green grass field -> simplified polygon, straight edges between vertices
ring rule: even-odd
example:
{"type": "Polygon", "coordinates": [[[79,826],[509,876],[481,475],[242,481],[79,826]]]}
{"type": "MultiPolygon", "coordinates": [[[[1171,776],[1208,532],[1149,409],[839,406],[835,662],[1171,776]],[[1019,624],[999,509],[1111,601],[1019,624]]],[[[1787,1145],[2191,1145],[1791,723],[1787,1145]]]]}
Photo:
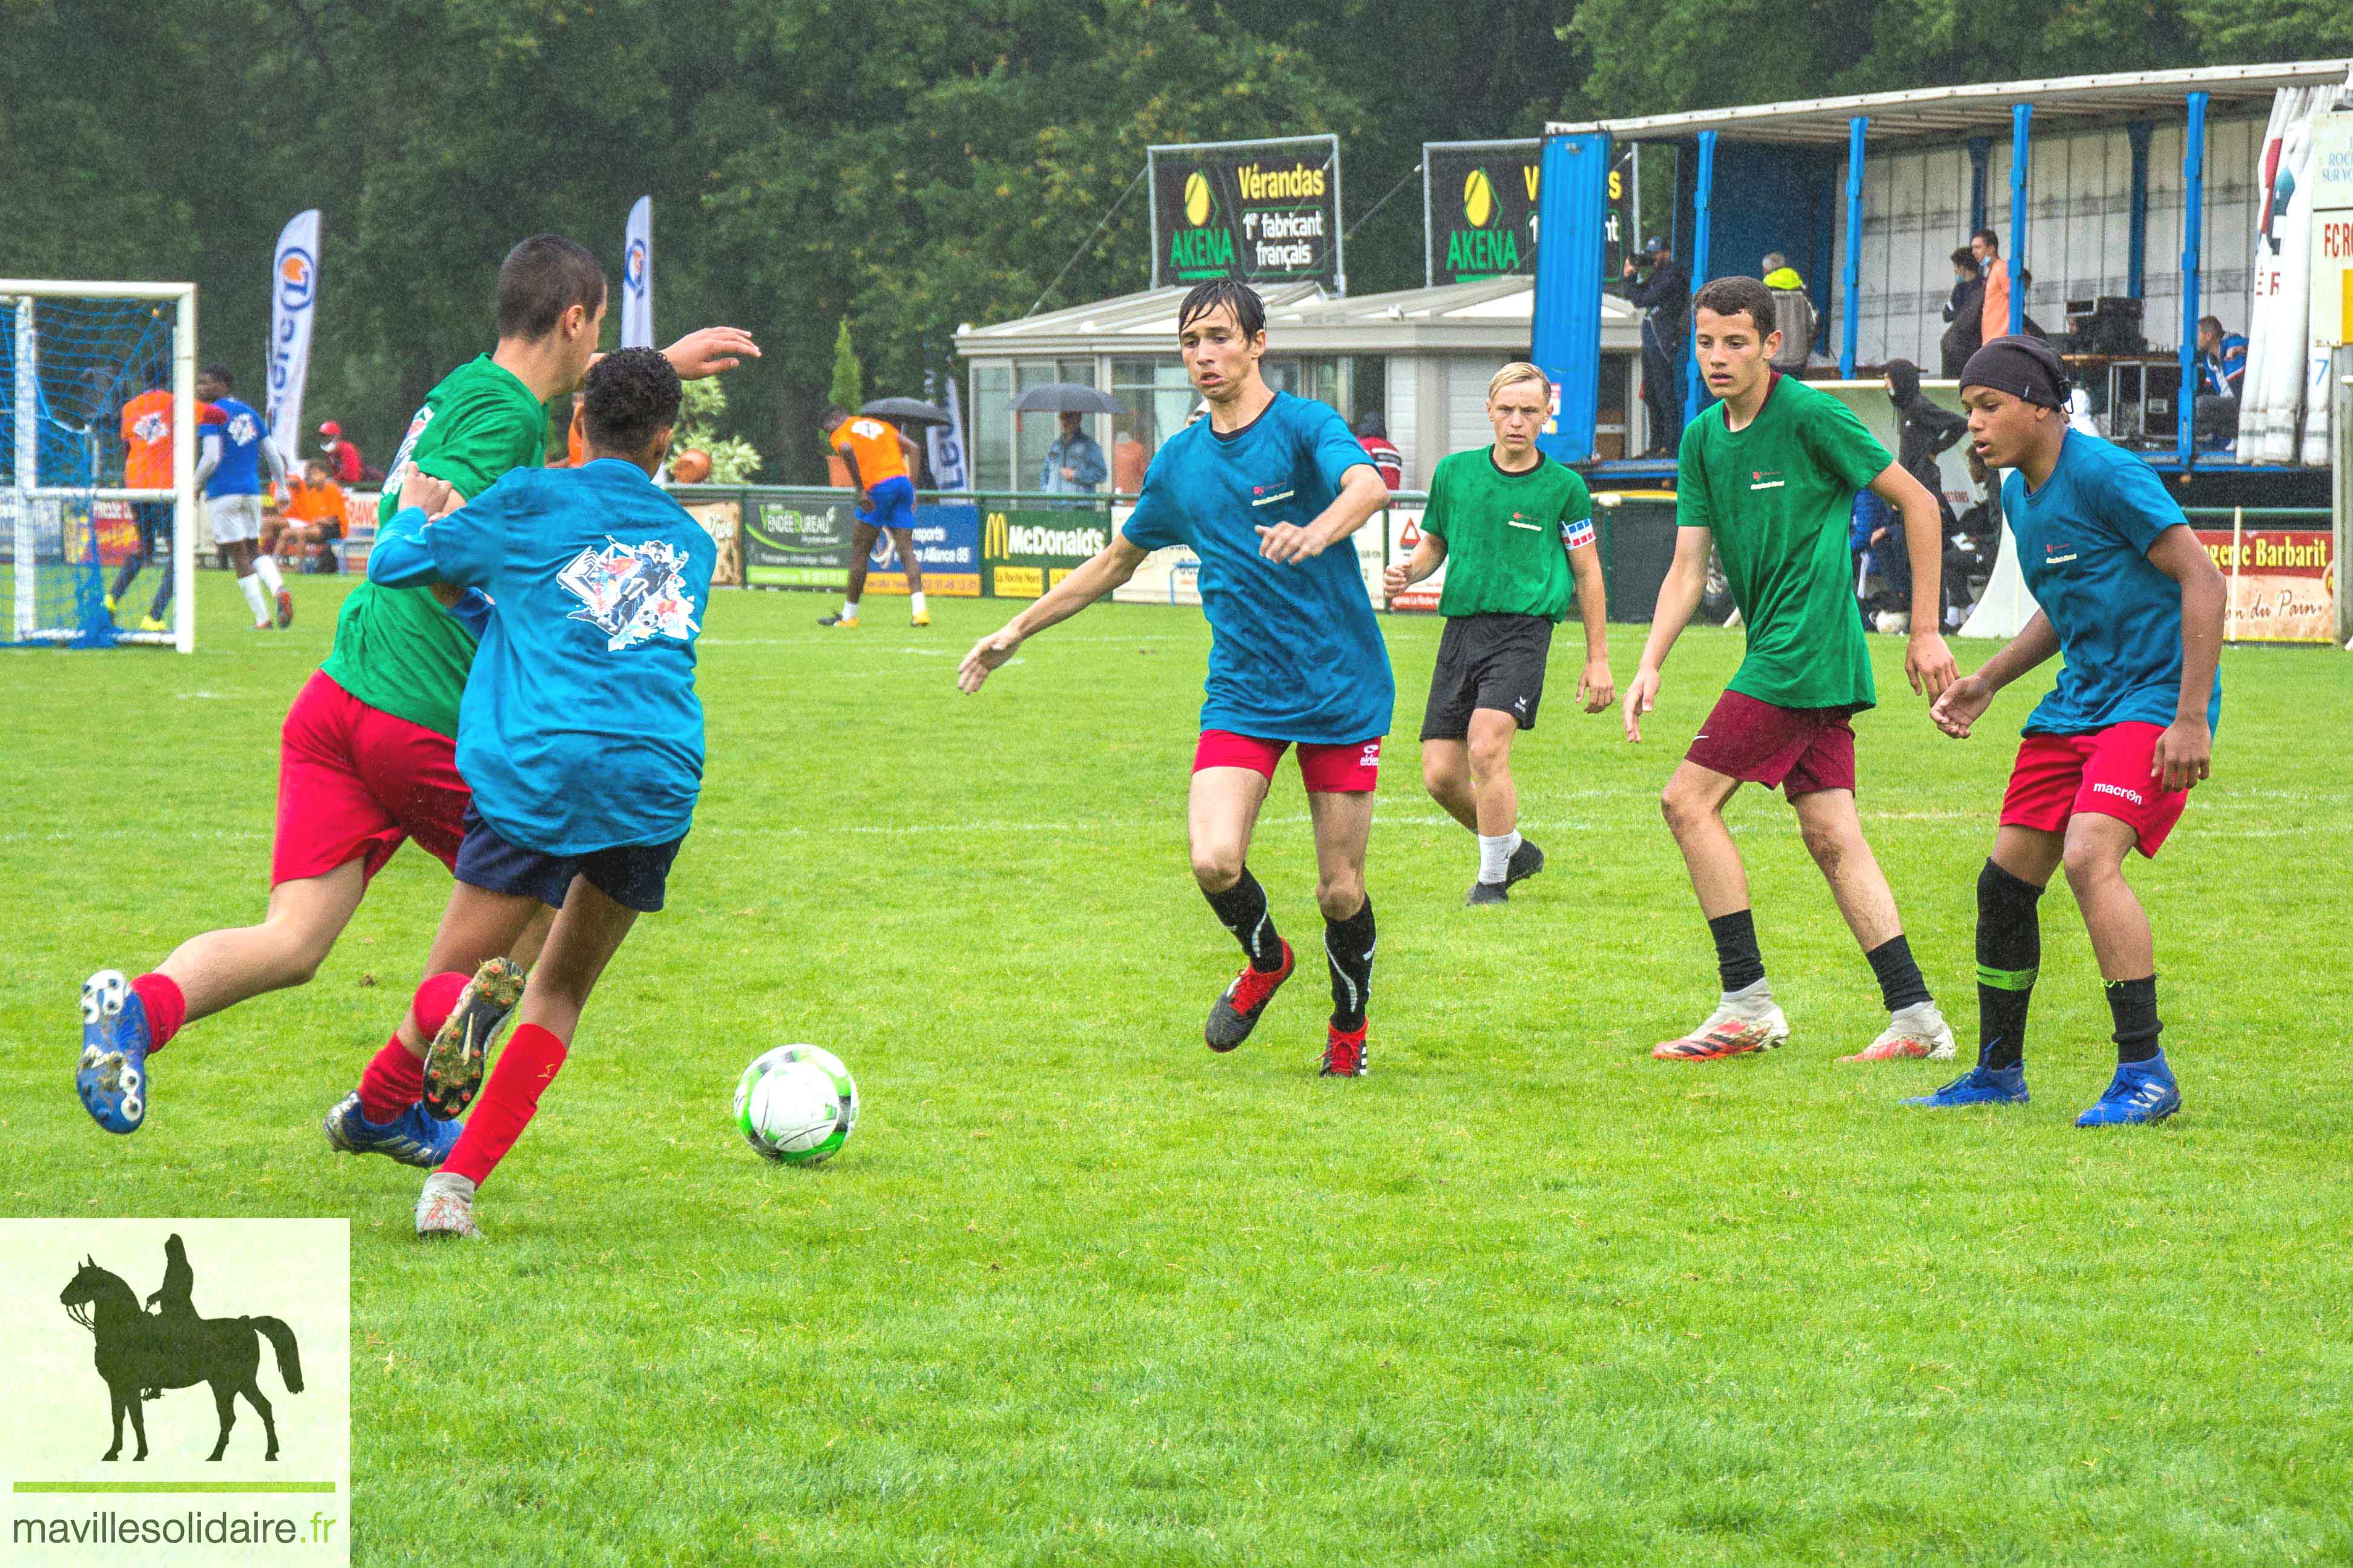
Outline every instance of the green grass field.
{"type": "MultiPolygon", "coordinates": [[[[404,850],[315,982],[192,1026],[156,1063],[150,1123],[128,1141],[96,1132],[69,1091],[77,983],[101,964],[137,973],[197,929],[258,919],[265,897],[279,721],[329,642],[340,581],[300,579],[295,630],[255,637],[226,576],[202,574],[199,653],[0,654],[8,717],[0,851],[10,959],[0,980],[0,1189],[12,1214],[352,1216],[356,1560],[366,1563],[2343,1563],[2353,1557],[2348,1059],[2343,734],[2353,663],[2321,650],[2232,650],[2216,767],[2164,858],[2132,874],[2156,917],[2167,1040],[2188,1104],[2160,1129],[2094,1134],[2071,1126],[2113,1063],[2098,980],[2063,881],[2048,896],[2026,1108],[1937,1118],[1896,1105],[1950,1074],[1946,1064],[1840,1067],[1883,1022],[1875,989],[1778,797],[1747,791],[1733,805],[1791,1046],[1769,1058],[1671,1068],[1647,1055],[1713,1004],[1713,955],[1655,795],[1740,652],[1736,634],[1687,636],[1645,745],[1574,710],[1575,631],[1557,645],[1551,704],[1515,757],[1526,826],[1551,862],[1504,910],[1465,909],[1475,846],[1421,795],[1413,740],[1440,624],[1387,620],[1401,696],[1368,868],[1381,929],[1367,1079],[1318,1080],[1325,988],[1306,964],[1243,1050],[1212,1058],[1200,1018],[1239,960],[1187,873],[1182,806],[1208,634],[1195,611],[1101,606],[1032,644],[976,699],[953,689],[955,659],[1007,606],[948,600],[917,633],[883,600],[854,635],[819,633],[817,595],[719,595],[702,647],[710,777],[666,913],[641,922],[598,993],[537,1124],[482,1194],[486,1246],[421,1246],[410,1231],[417,1172],[328,1153],[316,1125],[403,1010],[448,883],[438,863],[404,850]],[[835,1048],[860,1077],[864,1120],[841,1157],[808,1173],[762,1164],[730,1124],[734,1076],[759,1049],[797,1039],[835,1048]]],[[[1937,737],[1879,637],[1883,709],[1861,721],[1864,816],[1930,979],[1972,1048],[1974,886],[2029,690],[2009,694],[1973,743],[1937,737]]],[[[1251,861],[1303,952],[1317,941],[1303,796],[1286,765],[1251,861]]],[[[1630,678],[1640,628],[1616,626],[1613,662],[1630,678]]]]}

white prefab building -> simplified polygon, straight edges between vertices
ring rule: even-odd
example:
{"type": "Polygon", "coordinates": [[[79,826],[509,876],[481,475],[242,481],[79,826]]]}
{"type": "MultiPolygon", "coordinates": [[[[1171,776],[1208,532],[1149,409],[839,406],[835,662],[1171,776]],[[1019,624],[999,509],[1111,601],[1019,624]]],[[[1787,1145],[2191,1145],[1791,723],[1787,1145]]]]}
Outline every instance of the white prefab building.
{"type": "MultiPolygon", "coordinates": [[[[1348,297],[1328,296],[1311,284],[1293,284],[1266,289],[1269,348],[1262,368],[1271,385],[1330,403],[1354,426],[1365,413],[1379,414],[1406,462],[1405,489],[1419,489],[1447,452],[1493,439],[1483,411],[1487,380],[1503,363],[1529,357],[1534,303],[1533,279],[1507,279],[1348,297]]],[[[1176,351],[1176,310],[1187,289],[1174,286],[1062,309],[1000,323],[959,329],[955,345],[964,363],[974,481],[983,490],[1035,490],[1046,450],[1056,437],[1054,415],[1012,413],[1012,401],[1029,387],[1060,380],[1094,386],[1117,399],[1122,412],[1095,420],[1094,435],[1111,458],[1114,488],[1134,479],[1163,439],[1183,426],[1198,402],[1176,351]]],[[[1622,449],[1640,331],[1632,307],[1614,298],[1604,303],[1598,362],[1587,369],[1601,384],[1600,439],[1612,453],[1622,449]]]]}

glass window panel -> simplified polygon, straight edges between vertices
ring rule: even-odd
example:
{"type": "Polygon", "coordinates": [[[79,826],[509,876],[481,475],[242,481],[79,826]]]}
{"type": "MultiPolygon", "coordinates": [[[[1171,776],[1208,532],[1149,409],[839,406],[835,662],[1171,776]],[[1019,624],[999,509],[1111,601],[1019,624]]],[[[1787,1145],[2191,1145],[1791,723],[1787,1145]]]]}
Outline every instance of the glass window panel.
{"type": "Polygon", "coordinates": [[[1010,488],[1012,464],[1012,418],[1009,406],[1012,395],[1012,367],[1003,361],[976,363],[973,372],[973,431],[976,489],[985,489],[1010,488]]]}

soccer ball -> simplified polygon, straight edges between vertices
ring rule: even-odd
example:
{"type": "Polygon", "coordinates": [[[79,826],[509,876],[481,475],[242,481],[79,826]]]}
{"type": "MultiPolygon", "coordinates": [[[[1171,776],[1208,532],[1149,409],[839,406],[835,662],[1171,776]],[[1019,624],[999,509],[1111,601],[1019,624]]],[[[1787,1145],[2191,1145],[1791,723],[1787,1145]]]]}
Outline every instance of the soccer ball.
{"type": "Polygon", "coordinates": [[[811,1045],[790,1045],[765,1051],[744,1070],[734,1095],[735,1123],[754,1150],[765,1159],[798,1165],[817,1164],[837,1153],[855,1127],[859,1111],[858,1090],[849,1072],[835,1055],[811,1045]]]}

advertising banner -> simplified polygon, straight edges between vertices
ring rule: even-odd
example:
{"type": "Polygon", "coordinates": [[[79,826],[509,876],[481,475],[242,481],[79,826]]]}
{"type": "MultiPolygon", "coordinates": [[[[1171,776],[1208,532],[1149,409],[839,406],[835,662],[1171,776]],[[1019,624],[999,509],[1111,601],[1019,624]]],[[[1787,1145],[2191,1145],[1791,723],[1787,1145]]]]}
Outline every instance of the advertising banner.
{"type": "Polygon", "coordinates": [[[272,263],[271,325],[265,418],[272,441],[290,468],[297,466],[301,435],[301,411],[317,296],[321,212],[311,208],[298,215],[287,224],[279,237],[272,263]]]}
{"type": "MultiPolygon", "coordinates": [[[[2311,226],[2309,334],[2314,374],[2308,398],[2313,421],[2323,419],[2327,404],[2327,369],[2332,349],[2353,341],[2353,109],[2323,114],[2316,121],[2314,214],[2311,226]]],[[[2321,457],[2326,458],[2324,426],[2321,457]]]]}
{"type": "Polygon", "coordinates": [[[993,597],[1038,598],[1071,571],[1108,546],[1110,536],[1108,512],[1097,508],[992,510],[985,512],[980,556],[985,592],[993,597]]]}
{"type": "Polygon", "coordinates": [[[822,505],[798,500],[763,500],[756,502],[741,520],[743,583],[751,587],[846,589],[854,516],[848,500],[822,505]]]}
{"type": "MultiPolygon", "coordinates": [[[[1392,506],[1386,512],[1388,560],[1401,563],[1409,560],[1422,540],[1419,526],[1423,509],[1420,504],[1392,506]]],[[[1382,606],[1377,593],[1376,605],[1397,611],[1437,611],[1445,580],[1445,566],[1442,562],[1436,572],[1382,606]]]]}
{"type": "Polygon", "coordinates": [[[627,223],[624,257],[620,347],[653,347],[653,288],[650,258],[651,230],[651,199],[646,195],[632,205],[627,223]]]}
{"type": "MultiPolygon", "coordinates": [[[[2310,233],[2315,191],[2313,163],[2315,120],[2335,91],[2334,87],[2286,88],[2276,92],[2256,172],[2261,195],[2250,295],[2247,363],[2242,384],[2237,459],[2241,464],[2324,461],[2325,451],[2306,458],[2303,422],[2308,353],[2310,233]]],[[[2326,447],[2325,408],[2318,425],[2319,447],[2326,447]]]]}
{"type": "Polygon", "coordinates": [[[926,387],[934,400],[942,403],[950,416],[950,425],[931,426],[925,435],[932,488],[944,490],[967,490],[972,488],[965,442],[958,377],[929,375],[926,387]]]}
{"type": "Polygon", "coordinates": [[[1338,138],[1327,135],[1254,142],[1155,146],[1147,151],[1152,199],[1153,286],[1156,288],[1228,277],[1258,283],[1305,281],[1344,291],[1338,138]]]}
{"type": "MultiPolygon", "coordinates": [[[[913,525],[910,531],[922,568],[926,596],[978,597],[983,590],[979,563],[980,514],[976,505],[961,502],[918,503],[913,510],[913,525]]],[[[867,595],[904,595],[910,592],[905,573],[888,534],[879,537],[870,556],[867,595]]]]}
{"type": "Polygon", "coordinates": [[[2332,643],[2335,626],[2333,536],[2327,531],[2199,531],[2196,534],[2229,583],[2226,637],[2232,641],[2332,643]]]}
{"type": "Polygon", "coordinates": [[[1519,141],[1423,144],[1426,230],[1426,282],[1433,286],[1535,273],[1541,141],[1519,141]]]}
{"type": "Polygon", "coordinates": [[[713,586],[740,586],[744,584],[741,531],[742,503],[734,500],[699,500],[673,493],[684,510],[698,521],[712,537],[717,548],[712,581],[713,586]]]}

